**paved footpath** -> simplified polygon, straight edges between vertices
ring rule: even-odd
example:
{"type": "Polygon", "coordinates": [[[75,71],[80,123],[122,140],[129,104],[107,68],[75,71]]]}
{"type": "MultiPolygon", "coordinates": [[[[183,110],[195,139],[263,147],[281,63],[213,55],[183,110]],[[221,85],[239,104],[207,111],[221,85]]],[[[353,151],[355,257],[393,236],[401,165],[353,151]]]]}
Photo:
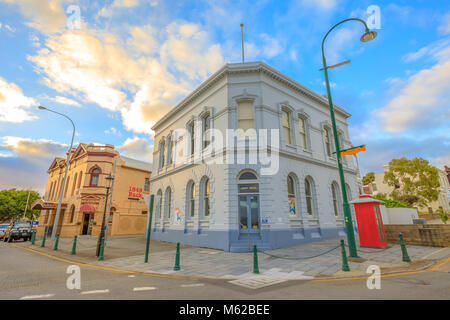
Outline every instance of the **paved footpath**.
{"type": "Polygon", "coordinates": [[[233,253],[213,249],[185,246],[181,246],[180,262],[181,270],[173,271],[175,260],[175,244],[155,241],[151,240],[149,262],[144,264],[144,256],[146,240],[143,236],[117,236],[109,238],[105,251],[105,261],[98,261],[95,256],[97,238],[82,236],[77,243],[77,255],[70,255],[73,239],[61,238],[57,252],[53,250],[54,241],[47,239],[45,248],[41,248],[41,239],[37,239],[34,246],[29,242],[16,244],[18,245],[68,260],[111,268],[137,272],[151,273],[165,275],[222,279],[268,279],[268,281],[314,279],[367,275],[366,270],[371,265],[379,266],[383,274],[409,271],[422,270],[436,264],[443,259],[450,257],[450,248],[431,247],[407,245],[408,253],[412,263],[403,262],[400,244],[389,244],[388,249],[364,248],[358,248],[358,255],[367,260],[361,263],[349,261],[350,272],[341,272],[342,266],[341,250],[338,244],[341,238],[337,238],[258,253],[260,275],[252,274],[253,266],[253,253],[233,253]]]}

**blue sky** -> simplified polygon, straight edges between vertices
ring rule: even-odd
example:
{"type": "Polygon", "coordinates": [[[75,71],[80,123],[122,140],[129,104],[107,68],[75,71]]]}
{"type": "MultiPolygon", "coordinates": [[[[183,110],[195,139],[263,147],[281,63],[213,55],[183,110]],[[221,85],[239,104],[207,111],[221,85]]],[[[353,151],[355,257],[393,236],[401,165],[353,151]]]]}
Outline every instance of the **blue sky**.
{"type": "Polygon", "coordinates": [[[42,189],[46,181],[46,170],[54,156],[63,156],[71,137],[70,122],[60,117],[37,109],[39,103],[69,115],[78,126],[75,142],[112,144],[129,156],[150,161],[153,145],[151,125],[205,79],[227,62],[240,62],[240,23],[244,22],[246,61],[263,61],[320,94],[325,93],[321,63],[320,45],[323,36],[332,25],[345,18],[356,17],[371,23],[374,12],[367,9],[377,5],[380,13],[378,37],[370,43],[361,43],[362,25],[354,22],[345,23],[331,34],[325,46],[329,65],[350,58],[352,63],[330,71],[334,102],[353,114],[349,120],[351,139],[355,145],[367,144],[367,151],[359,155],[363,173],[379,170],[393,158],[421,156],[437,166],[450,165],[450,3],[443,1],[358,1],[342,0],[251,1],[73,0],[0,0],[0,166],[0,188],[10,187],[42,189]],[[80,8],[80,25],[77,29],[76,11],[68,10],[72,4],[80,8]]]}

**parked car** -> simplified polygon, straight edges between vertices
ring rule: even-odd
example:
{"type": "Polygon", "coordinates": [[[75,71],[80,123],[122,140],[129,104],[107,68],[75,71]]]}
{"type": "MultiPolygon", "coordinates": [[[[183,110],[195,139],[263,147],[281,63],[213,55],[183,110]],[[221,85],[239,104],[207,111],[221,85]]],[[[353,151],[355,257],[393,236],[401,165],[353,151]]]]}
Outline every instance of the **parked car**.
{"type": "Polygon", "coordinates": [[[6,230],[3,238],[4,242],[11,242],[15,240],[22,239],[25,241],[27,241],[31,239],[32,231],[32,226],[30,222],[15,222],[9,226],[6,230]]]}
{"type": "Polygon", "coordinates": [[[5,234],[6,230],[9,226],[8,224],[0,224],[0,239],[4,239],[3,238],[5,234]]]}

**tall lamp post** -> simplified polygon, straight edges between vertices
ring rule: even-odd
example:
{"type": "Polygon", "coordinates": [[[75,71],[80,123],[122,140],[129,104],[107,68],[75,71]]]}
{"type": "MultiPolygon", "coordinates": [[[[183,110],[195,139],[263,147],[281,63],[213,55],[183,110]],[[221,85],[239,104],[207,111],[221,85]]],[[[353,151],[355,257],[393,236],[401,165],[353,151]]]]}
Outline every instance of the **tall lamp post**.
{"type": "Polygon", "coordinates": [[[37,107],[41,110],[45,110],[62,116],[68,119],[71,123],[73,127],[73,132],[72,136],[71,143],[68,153],[67,158],[65,173],[62,183],[60,191],[60,195],[55,218],[52,231],[51,239],[54,240],[58,226],[60,212],[65,186],[69,165],[73,143],[74,138],[75,134],[75,126],[72,120],[67,116],[63,114],[47,108],[42,106],[37,107]]]}
{"type": "Polygon", "coordinates": [[[336,155],[340,178],[340,181],[343,198],[343,204],[345,223],[350,257],[358,258],[354,233],[350,208],[347,197],[344,175],[341,159],[341,153],[335,120],[334,109],[331,94],[326,61],[324,50],[324,44],[327,37],[331,31],[341,24],[348,21],[359,21],[365,26],[365,32],[360,39],[363,42],[367,42],[373,40],[377,35],[375,31],[370,31],[367,26],[367,25],[363,20],[356,18],[350,18],[342,21],[333,26],[325,35],[322,42],[322,60],[328,99],[331,118],[336,149],[336,155]]]}
{"type": "Polygon", "coordinates": [[[96,255],[98,257],[100,253],[100,249],[102,241],[105,235],[105,222],[106,212],[108,204],[109,191],[111,187],[112,181],[115,180],[113,176],[110,175],[106,177],[107,182],[106,185],[106,192],[105,199],[104,212],[102,220],[101,231],[98,239],[96,255]]]}

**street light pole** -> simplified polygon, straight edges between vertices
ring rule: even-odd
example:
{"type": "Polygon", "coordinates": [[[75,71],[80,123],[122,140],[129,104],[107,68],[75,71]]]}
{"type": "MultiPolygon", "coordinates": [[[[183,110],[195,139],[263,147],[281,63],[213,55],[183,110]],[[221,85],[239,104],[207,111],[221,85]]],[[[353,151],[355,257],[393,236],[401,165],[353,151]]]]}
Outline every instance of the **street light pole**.
{"type": "Polygon", "coordinates": [[[358,258],[354,233],[350,207],[348,202],[343,169],[341,161],[341,153],[337,129],[335,121],[334,107],[332,100],[330,86],[328,76],[328,70],[324,50],[324,44],[327,37],[332,30],[342,23],[349,21],[358,21],[364,24],[365,30],[365,34],[361,37],[361,41],[365,42],[373,40],[376,36],[376,32],[369,30],[366,23],[362,20],[357,18],[351,18],[342,21],[333,26],[325,35],[322,41],[322,60],[328,99],[331,119],[334,138],[336,149],[336,155],[340,179],[340,181],[343,199],[343,204],[345,224],[350,257],[354,258],[358,258]]]}
{"type": "Polygon", "coordinates": [[[102,220],[101,230],[99,236],[97,245],[96,256],[98,257],[100,253],[100,249],[102,242],[103,239],[105,235],[105,222],[106,212],[108,204],[108,198],[109,194],[110,186],[111,181],[114,179],[112,176],[108,176],[107,178],[106,176],[107,181],[106,192],[104,210],[104,212],[102,220]]]}
{"type": "Polygon", "coordinates": [[[75,132],[75,126],[72,120],[67,116],[63,114],[47,108],[42,106],[38,106],[40,110],[45,110],[62,116],[68,119],[71,123],[73,127],[73,132],[72,136],[71,143],[68,153],[67,158],[65,173],[62,183],[60,191],[60,195],[55,218],[52,231],[51,239],[54,240],[55,238],[56,233],[58,225],[60,212],[65,186],[69,165],[71,154],[75,132]]]}

